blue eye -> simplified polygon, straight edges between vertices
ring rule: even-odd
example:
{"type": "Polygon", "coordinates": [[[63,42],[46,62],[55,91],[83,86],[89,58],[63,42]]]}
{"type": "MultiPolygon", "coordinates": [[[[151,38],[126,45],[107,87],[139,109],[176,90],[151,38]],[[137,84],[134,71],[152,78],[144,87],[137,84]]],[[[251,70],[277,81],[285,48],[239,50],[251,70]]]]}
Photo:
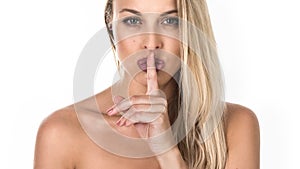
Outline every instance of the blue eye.
{"type": "Polygon", "coordinates": [[[168,17],[164,19],[163,20],[162,24],[172,25],[177,26],[179,23],[179,19],[176,17],[168,17]]]}
{"type": "Polygon", "coordinates": [[[130,17],[123,19],[123,21],[122,22],[128,25],[137,25],[141,24],[141,19],[137,17],[130,17]]]}

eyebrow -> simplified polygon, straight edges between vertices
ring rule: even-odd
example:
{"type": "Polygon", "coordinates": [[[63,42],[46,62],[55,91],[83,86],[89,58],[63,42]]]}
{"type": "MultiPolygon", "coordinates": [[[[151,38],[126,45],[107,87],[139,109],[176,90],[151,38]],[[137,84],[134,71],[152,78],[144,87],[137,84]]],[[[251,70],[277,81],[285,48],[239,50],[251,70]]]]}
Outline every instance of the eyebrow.
{"type": "MultiPolygon", "coordinates": [[[[142,15],[142,13],[136,10],[132,9],[125,8],[121,10],[120,9],[119,13],[125,12],[129,12],[140,16],[142,15]]],[[[172,13],[177,13],[178,12],[177,9],[172,9],[174,10],[167,11],[161,14],[160,16],[164,16],[172,13]]]]}

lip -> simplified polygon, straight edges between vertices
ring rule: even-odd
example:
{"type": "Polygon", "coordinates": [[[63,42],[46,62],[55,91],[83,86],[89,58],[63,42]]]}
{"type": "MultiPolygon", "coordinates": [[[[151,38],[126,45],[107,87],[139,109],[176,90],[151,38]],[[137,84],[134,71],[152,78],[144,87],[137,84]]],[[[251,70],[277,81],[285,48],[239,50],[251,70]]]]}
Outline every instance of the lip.
{"type": "MultiPolygon", "coordinates": [[[[137,64],[142,71],[147,72],[147,58],[141,58],[143,59],[139,59],[137,62],[137,64]]],[[[166,63],[162,60],[155,58],[155,61],[156,71],[158,71],[164,68],[165,64],[166,63]]]]}

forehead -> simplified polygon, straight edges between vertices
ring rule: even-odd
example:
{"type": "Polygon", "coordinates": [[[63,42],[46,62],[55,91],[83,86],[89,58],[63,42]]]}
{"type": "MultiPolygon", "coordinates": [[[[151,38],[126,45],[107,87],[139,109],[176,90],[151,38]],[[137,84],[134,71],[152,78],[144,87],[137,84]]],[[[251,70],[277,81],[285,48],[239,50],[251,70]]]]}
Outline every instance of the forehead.
{"type": "Polygon", "coordinates": [[[177,9],[176,2],[176,0],[114,0],[114,11],[117,12],[118,12],[124,8],[134,9],[143,13],[161,13],[170,10],[177,9]]]}

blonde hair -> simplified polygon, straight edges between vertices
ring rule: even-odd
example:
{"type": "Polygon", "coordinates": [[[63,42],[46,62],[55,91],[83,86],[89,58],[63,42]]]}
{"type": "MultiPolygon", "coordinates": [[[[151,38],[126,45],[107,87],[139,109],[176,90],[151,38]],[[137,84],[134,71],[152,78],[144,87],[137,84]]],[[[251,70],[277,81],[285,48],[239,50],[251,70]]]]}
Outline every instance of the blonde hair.
{"type": "MultiPolygon", "coordinates": [[[[183,64],[181,68],[179,81],[178,108],[179,111],[177,115],[183,118],[177,128],[172,128],[176,137],[183,134],[185,136],[178,144],[179,150],[189,169],[224,169],[227,156],[227,150],[224,127],[224,116],[223,114],[226,109],[226,105],[224,101],[224,85],[221,67],[218,58],[215,41],[209,15],[207,6],[205,0],[176,0],[178,9],[179,18],[186,22],[181,25],[181,36],[183,43],[181,46],[181,52],[183,64]],[[196,29],[190,27],[189,24],[193,24],[196,29]]],[[[112,0],[108,0],[105,9],[105,21],[114,50],[113,36],[110,24],[112,20],[113,11],[112,0]]]]}

